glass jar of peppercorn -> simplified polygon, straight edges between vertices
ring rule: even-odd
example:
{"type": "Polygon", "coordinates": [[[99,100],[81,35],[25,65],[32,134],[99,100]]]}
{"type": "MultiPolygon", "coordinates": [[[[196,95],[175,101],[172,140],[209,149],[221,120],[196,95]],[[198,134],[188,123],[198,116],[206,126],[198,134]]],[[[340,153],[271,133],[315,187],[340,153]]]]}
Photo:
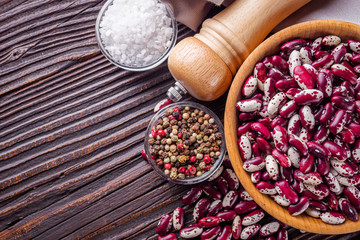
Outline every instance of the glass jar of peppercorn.
{"type": "Polygon", "coordinates": [[[151,165],[156,172],[169,181],[181,184],[195,184],[204,181],[210,177],[221,165],[226,153],[226,149],[223,126],[219,118],[211,110],[200,104],[193,102],[184,101],[169,105],[157,112],[150,122],[145,135],[145,151],[151,165]]]}

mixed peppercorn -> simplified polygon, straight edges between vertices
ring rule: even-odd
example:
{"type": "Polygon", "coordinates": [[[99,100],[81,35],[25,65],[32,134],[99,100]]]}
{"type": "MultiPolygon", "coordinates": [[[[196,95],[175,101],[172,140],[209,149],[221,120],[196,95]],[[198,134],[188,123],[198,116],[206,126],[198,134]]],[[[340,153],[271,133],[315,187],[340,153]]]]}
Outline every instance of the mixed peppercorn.
{"type": "Polygon", "coordinates": [[[188,106],[180,106],[167,109],[163,115],[159,117],[152,128],[148,141],[151,157],[167,176],[168,174],[171,179],[182,179],[202,176],[205,172],[209,171],[221,154],[220,148],[223,143],[223,137],[215,120],[207,113],[199,109],[188,106]]]}

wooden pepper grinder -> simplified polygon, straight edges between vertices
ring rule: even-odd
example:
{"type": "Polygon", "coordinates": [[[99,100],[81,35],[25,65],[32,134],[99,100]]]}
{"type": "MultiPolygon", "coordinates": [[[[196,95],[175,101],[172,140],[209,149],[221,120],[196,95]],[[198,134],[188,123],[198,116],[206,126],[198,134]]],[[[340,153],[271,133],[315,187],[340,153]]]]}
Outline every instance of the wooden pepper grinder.
{"type": "Polygon", "coordinates": [[[246,58],[265,38],[275,26],[292,13],[310,1],[311,0],[237,0],[228,7],[212,18],[204,21],[200,32],[193,37],[185,38],[176,45],[170,54],[168,61],[169,70],[173,76],[181,85],[177,84],[177,88],[182,85],[192,96],[200,100],[207,101],[213,100],[221,96],[229,87],[233,78],[241,64],[246,58]]]}

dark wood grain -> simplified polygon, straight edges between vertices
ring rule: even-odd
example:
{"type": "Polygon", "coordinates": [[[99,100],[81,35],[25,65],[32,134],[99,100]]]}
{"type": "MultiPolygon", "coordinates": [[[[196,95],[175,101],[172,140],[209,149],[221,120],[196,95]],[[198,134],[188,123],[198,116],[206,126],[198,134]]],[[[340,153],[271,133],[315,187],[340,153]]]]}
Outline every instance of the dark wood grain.
{"type": "MultiPolygon", "coordinates": [[[[153,114],[153,108],[157,102],[165,97],[165,92],[174,82],[165,63],[153,70],[137,73],[122,70],[109,63],[100,52],[95,39],[95,19],[105,1],[71,0],[61,1],[45,0],[41,1],[3,0],[0,4],[0,227],[0,239],[103,239],[107,238],[124,239],[156,239],[155,228],[158,220],[162,214],[170,212],[181,204],[180,197],[189,187],[171,184],[159,177],[141,157],[145,129],[153,114]]],[[[304,233],[289,228],[290,237],[297,239],[338,239],[340,236],[328,237],[304,233]]],[[[226,98],[224,95],[217,101],[205,104],[222,117],[226,98]]],[[[192,35],[192,31],[179,24],[179,39],[192,35]]],[[[340,237],[346,239],[357,239],[358,233],[340,237]]],[[[187,213],[191,212],[191,207],[184,207],[187,213]]]]}

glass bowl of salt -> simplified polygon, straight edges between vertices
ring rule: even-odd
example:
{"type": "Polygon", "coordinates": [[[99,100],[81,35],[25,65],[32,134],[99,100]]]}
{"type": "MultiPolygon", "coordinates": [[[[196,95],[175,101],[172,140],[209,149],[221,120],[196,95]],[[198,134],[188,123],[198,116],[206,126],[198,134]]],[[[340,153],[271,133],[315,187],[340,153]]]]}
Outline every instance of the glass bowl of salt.
{"type": "Polygon", "coordinates": [[[96,38],[101,51],[106,58],[115,65],[123,69],[133,71],[145,71],[156,67],[166,60],[175,44],[177,39],[177,23],[174,14],[170,5],[156,0],[108,0],[101,9],[97,18],[95,29],[96,31],[96,38]]]}

